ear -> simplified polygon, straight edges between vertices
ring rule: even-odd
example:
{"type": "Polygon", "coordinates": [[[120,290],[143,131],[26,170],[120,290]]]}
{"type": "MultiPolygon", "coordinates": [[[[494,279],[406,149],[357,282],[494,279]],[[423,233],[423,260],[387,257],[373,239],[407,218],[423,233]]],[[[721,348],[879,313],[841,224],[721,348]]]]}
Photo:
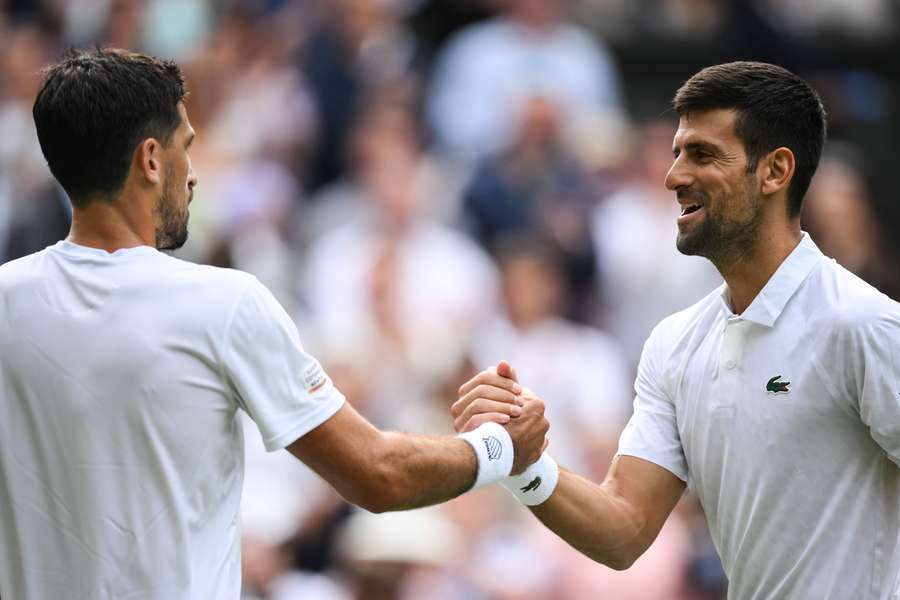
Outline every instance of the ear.
{"type": "Polygon", "coordinates": [[[136,150],[135,161],[135,166],[139,175],[148,183],[153,184],[157,184],[161,181],[162,161],[161,153],[162,149],[161,144],[154,138],[146,138],[141,143],[136,150]]]}
{"type": "Polygon", "coordinates": [[[760,162],[761,192],[765,195],[771,195],[787,188],[794,174],[796,167],[796,161],[793,153],[789,148],[780,147],[763,157],[760,162]]]}

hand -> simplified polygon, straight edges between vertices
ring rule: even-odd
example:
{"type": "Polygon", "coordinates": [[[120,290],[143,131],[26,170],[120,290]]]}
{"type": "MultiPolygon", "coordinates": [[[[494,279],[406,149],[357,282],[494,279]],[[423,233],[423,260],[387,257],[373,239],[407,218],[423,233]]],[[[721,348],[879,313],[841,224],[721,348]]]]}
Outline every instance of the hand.
{"type": "Polygon", "coordinates": [[[496,367],[491,367],[478,374],[459,388],[459,399],[451,406],[450,411],[454,419],[454,428],[459,434],[476,428],[486,422],[493,421],[503,425],[509,423],[511,417],[517,417],[522,414],[522,408],[525,404],[522,387],[518,384],[515,370],[505,361],[500,361],[496,367]]]}
{"type": "Polygon", "coordinates": [[[520,416],[511,420],[504,426],[512,439],[514,447],[514,461],[510,475],[517,475],[521,473],[530,465],[540,458],[541,454],[547,446],[549,441],[546,436],[549,429],[549,423],[544,416],[545,405],[543,401],[534,395],[533,399],[529,399],[523,408],[520,416]]]}

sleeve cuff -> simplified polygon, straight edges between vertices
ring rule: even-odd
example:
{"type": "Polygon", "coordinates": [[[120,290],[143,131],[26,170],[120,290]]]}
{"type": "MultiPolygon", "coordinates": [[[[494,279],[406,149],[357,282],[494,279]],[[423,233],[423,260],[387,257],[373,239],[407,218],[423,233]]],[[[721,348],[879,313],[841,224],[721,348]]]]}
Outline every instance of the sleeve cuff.
{"type": "Polygon", "coordinates": [[[278,435],[264,440],[264,444],[267,451],[272,452],[283,449],[331,418],[342,408],[346,400],[343,394],[334,387],[332,392],[327,399],[323,400],[317,410],[304,415],[300,423],[278,435]]]}

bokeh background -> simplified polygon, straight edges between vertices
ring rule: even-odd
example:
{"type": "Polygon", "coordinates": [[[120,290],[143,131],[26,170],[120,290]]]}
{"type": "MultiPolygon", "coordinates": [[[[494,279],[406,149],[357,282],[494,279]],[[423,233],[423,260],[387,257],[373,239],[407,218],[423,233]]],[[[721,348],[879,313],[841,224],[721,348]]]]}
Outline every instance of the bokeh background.
{"type": "MultiPolygon", "coordinates": [[[[66,236],[71,212],[41,155],[30,114],[41,68],[70,46],[112,45],[176,59],[183,66],[190,92],[187,110],[198,134],[192,153],[199,179],[184,258],[252,272],[271,288],[296,320],[303,340],[355,406],[380,427],[418,432],[450,433],[449,406],[459,385],[475,371],[506,357],[547,404],[553,453],[564,465],[598,480],[604,476],[630,408],[633,376],[643,341],[656,321],[702,297],[721,281],[705,260],[680,256],[674,248],[676,202],[663,186],[676,121],[668,103],[679,84],[703,66],[736,59],[775,61],[803,75],[817,87],[829,112],[831,138],[806,202],[803,225],[827,254],[895,298],[900,298],[898,168],[900,153],[900,2],[885,0],[0,0],[0,263],[40,249],[66,236]]],[[[727,585],[697,503],[687,495],[648,552],[628,572],[614,572],[575,553],[499,489],[486,489],[433,509],[376,516],[351,509],[312,473],[284,452],[267,455],[248,421],[243,527],[244,597],[277,600],[708,600],[724,598],[727,585]]]]}

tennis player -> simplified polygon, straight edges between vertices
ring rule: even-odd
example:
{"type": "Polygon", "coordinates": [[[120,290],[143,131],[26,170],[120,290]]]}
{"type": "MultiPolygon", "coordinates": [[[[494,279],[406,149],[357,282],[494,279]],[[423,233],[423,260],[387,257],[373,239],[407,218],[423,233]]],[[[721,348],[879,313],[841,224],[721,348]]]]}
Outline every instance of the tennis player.
{"type": "Polygon", "coordinates": [[[518,385],[482,393],[511,402],[508,413],[519,416],[506,427],[494,423],[458,438],[414,436],[378,431],[349,405],[317,361],[303,350],[295,327],[271,293],[249,274],[188,263],[161,253],[185,243],[190,202],[197,182],[189,154],[194,134],[184,106],[185,84],[176,64],[121,50],[72,51],[48,70],[33,109],[40,144],[51,170],[72,201],[73,219],[69,238],[42,251],[0,267],[0,597],[11,600],[235,600],[240,596],[239,505],[243,470],[243,441],[239,409],[253,417],[269,450],[286,448],[320,475],[348,500],[372,511],[400,510],[440,502],[522,470],[540,456],[547,427],[541,404],[518,406],[518,385]]]}
{"type": "MultiPolygon", "coordinates": [[[[719,269],[725,284],[698,303],[661,321],[645,344],[635,384],[634,412],[621,437],[618,453],[603,483],[597,484],[559,468],[547,454],[521,476],[505,483],[545,524],[585,555],[617,569],[626,569],[648,548],[687,486],[698,496],[729,580],[729,598],[744,600],[897,600],[900,589],[900,305],[823,255],[800,225],[801,203],[819,160],[825,139],[826,119],[819,97],[802,79],[780,67],[762,63],[738,62],[703,69],[677,90],[673,104],[681,119],[673,143],[674,162],[664,182],[682,207],[676,243],[682,254],[706,256],[719,269]]],[[[495,417],[502,404],[469,392],[488,383],[507,387],[516,376],[504,363],[482,373],[461,388],[462,398],[452,409],[459,431],[495,417]]]]}

